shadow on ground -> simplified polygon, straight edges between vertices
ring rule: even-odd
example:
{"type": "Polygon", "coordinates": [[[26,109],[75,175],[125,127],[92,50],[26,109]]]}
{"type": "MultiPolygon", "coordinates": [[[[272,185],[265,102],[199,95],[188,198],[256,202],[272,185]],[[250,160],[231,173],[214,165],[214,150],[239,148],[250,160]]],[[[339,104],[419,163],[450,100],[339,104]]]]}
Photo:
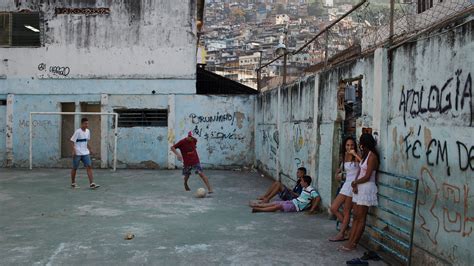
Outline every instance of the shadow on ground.
{"type": "MultiPolygon", "coordinates": [[[[216,192],[212,197],[201,199],[194,198],[192,193],[183,191],[180,171],[122,170],[115,172],[107,170],[95,170],[96,180],[103,187],[94,191],[88,189],[84,170],[79,171],[78,182],[82,189],[73,190],[69,188],[68,171],[52,169],[18,170],[0,169],[0,264],[5,265],[213,265],[221,264],[260,265],[344,265],[346,260],[363,255],[363,249],[348,253],[336,251],[340,243],[330,243],[326,239],[335,233],[335,222],[327,219],[326,213],[310,216],[299,213],[264,213],[252,214],[248,205],[249,201],[262,193],[271,182],[254,173],[222,171],[207,171],[216,192]],[[133,240],[124,240],[127,231],[136,235],[133,240]]],[[[193,176],[189,183],[193,190],[203,186],[198,177],[193,176]]]]}

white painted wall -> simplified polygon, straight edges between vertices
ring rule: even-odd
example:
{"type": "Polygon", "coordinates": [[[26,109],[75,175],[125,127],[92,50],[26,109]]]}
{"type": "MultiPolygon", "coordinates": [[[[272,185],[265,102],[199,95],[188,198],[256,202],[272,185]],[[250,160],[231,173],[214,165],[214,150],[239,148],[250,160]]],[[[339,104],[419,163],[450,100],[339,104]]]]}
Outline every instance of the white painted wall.
{"type": "Polygon", "coordinates": [[[23,9],[42,12],[43,22],[44,46],[37,48],[0,48],[0,59],[4,66],[1,75],[6,75],[8,79],[61,79],[65,78],[96,79],[158,79],[162,78],[173,79],[195,79],[196,47],[195,16],[195,1],[180,0],[172,1],[165,0],[149,1],[142,0],[136,1],[96,1],[76,0],[65,3],[56,1],[18,1],[19,5],[15,5],[15,1],[3,1],[0,6],[0,11],[17,11],[23,9]],[[85,15],[55,14],[55,7],[67,8],[86,7],[110,7],[110,15],[85,15]],[[66,67],[68,75],[58,75],[49,70],[51,66],[66,67]]]}

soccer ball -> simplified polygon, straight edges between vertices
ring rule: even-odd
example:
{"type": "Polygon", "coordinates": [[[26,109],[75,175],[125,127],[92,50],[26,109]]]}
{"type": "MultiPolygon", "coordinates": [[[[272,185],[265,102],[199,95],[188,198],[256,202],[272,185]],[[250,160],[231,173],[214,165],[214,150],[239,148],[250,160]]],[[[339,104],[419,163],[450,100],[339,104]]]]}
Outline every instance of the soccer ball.
{"type": "Polygon", "coordinates": [[[195,195],[198,198],[204,198],[206,195],[206,190],[203,188],[198,188],[195,195]]]}

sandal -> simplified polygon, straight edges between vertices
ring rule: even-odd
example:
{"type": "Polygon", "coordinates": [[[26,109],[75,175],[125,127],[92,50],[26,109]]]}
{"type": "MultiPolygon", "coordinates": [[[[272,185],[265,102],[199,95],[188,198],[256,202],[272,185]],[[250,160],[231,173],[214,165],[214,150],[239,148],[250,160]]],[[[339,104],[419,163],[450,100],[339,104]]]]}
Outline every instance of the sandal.
{"type": "Polygon", "coordinates": [[[349,239],[344,237],[342,238],[329,238],[328,241],[333,242],[339,242],[346,241],[349,239]]]}
{"type": "Polygon", "coordinates": [[[359,259],[364,260],[372,260],[377,261],[381,260],[381,258],[376,252],[372,251],[366,251],[365,253],[364,251],[364,255],[359,259]]]}
{"type": "Polygon", "coordinates": [[[355,248],[349,248],[343,245],[344,246],[340,246],[338,249],[338,250],[346,252],[350,252],[355,250],[357,248],[353,247],[355,248]]]}
{"type": "Polygon", "coordinates": [[[347,266],[348,265],[368,265],[370,264],[367,261],[359,259],[361,258],[356,258],[348,261],[346,261],[347,266]]]}

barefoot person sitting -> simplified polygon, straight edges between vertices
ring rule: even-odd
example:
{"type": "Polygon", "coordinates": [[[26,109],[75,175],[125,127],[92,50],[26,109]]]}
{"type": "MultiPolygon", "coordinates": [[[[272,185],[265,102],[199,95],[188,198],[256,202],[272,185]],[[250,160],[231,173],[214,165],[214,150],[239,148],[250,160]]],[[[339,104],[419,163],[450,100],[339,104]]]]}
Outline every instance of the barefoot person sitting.
{"type": "Polygon", "coordinates": [[[339,232],[336,236],[329,238],[329,240],[334,242],[347,240],[345,238],[345,234],[349,224],[352,207],[352,196],[353,196],[351,184],[355,179],[359,172],[359,164],[360,158],[357,153],[357,148],[355,139],[352,137],[348,137],[344,140],[342,150],[343,150],[341,166],[336,173],[336,180],[346,179],[339,193],[334,200],[330,208],[331,213],[335,215],[338,221],[342,223],[339,232]],[[343,214],[339,210],[342,204],[343,206],[343,214]]]}
{"type": "Polygon", "coordinates": [[[319,194],[315,189],[310,186],[312,179],[308,176],[304,176],[300,182],[303,188],[300,196],[294,199],[286,201],[277,201],[270,203],[259,203],[251,204],[252,212],[274,212],[278,211],[289,212],[297,212],[305,210],[309,206],[311,206],[310,213],[315,213],[318,206],[321,200],[319,194]]]}
{"type": "Polygon", "coordinates": [[[263,203],[268,203],[274,196],[278,194],[280,199],[283,201],[287,201],[296,198],[300,195],[303,188],[300,183],[303,176],[305,176],[307,171],[305,167],[300,167],[297,171],[297,180],[295,185],[293,189],[291,190],[278,181],[273,182],[273,183],[264,195],[258,198],[263,203]]]}

